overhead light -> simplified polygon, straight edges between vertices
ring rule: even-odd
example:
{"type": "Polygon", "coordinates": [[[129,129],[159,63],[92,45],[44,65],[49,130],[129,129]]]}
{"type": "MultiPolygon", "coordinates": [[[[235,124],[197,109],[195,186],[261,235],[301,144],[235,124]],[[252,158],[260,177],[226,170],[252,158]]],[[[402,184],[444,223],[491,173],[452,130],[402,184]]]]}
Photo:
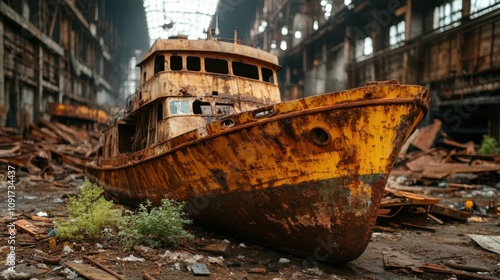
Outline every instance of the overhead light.
{"type": "Polygon", "coordinates": [[[332,3],[331,5],[330,3],[325,6],[325,11],[331,13],[333,6],[332,8],[332,3]]]}
{"type": "Polygon", "coordinates": [[[286,50],[287,48],[287,42],[284,40],[282,40],[280,44],[280,49],[282,50],[286,50]]]}
{"type": "Polygon", "coordinates": [[[283,35],[287,35],[288,33],[288,29],[286,25],[284,25],[281,30],[281,34],[283,35]]]}
{"type": "Polygon", "coordinates": [[[317,20],[314,20],[313,25],[313,30],[318,30],[319,26],[319,24],[317,20]]]}
{"type": "Polygon", "coordinates": [[[295,31],[294,36],[296,39],[300,39],[302,36],[301,31],[295,31]]]}
{"type": "Polygon", "coordinates": [[[265,27],[263,28],[267,27],[267,23],[264,19],[264,21],[262,21],[261,26],[265,27]]]}
{"type": "Polygon", "coordinates": [[[265,31],[265,27],[261,25],[258,27],[259,34],[260,33],[261,33],[265,31]]]}
{"type": "Polygon", "coordinates": [[[271,49],[276,49],[277,45],[275,40],[272,40],[271,47],[270,45],[271,49]]]}

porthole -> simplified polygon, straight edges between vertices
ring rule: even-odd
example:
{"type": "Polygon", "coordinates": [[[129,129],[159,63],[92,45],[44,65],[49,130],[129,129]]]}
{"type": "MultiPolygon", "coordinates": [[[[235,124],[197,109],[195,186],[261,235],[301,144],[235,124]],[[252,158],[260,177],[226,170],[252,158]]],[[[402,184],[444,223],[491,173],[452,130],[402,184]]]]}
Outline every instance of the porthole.
{"type": "Polygon", "coordinates": [[[313,143],[320,146],[324,146],[330,143],[330,136],[326,130],[322,128],[316,127],[317,128],[313,128],[310,132],[310,138],[313,143]]]}

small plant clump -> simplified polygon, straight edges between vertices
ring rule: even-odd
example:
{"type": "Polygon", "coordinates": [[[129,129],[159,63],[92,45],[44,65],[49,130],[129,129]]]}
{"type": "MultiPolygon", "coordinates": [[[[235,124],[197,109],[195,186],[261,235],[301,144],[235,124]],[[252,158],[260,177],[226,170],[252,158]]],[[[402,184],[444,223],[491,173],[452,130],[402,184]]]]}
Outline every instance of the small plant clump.
{"type": "Polygon", "coordinates": [[[78,196],[70,197],[67,205],[67,209],[69,216],[67,219],[58,219],[55,228],[58,239],[74,241],[84,239],[97,239],[102,237],[102,233],[105,228],[120,228],[120,233],[121,241],[127,246],[145,245],[157,248],[167,245],[172,245],[176,246],[183,238],[192,238],[193,236],[184,230],[183,226],[191,223],[192,221],[186,218],[183,211],[184,203],[179,203],[167,199],[163,199],[160,206],[153,208],[150,201],[140,204],[137,212],[122,218],[122,211],[114,208],[114,203],[105,199],[103,195],[104,191],[102,188],[86,180],[82,185],[80,194],[78,196]]]}
{"type": "Polygon", "coordinates": [[[482,140],[481,146],[478,152],[480,154],[496,154],[500,153],[500,149],[498,147],[498,143],[496,139],[487,135],[483,135],[483,142],[482,140]]]}
{"type": "Polygon", "coordinates": [[[65,240],[76,240],[84,238],[95,239],[100,238],[103,228],[111,228],[119,226],[123,221],[120,210],[113,209],[114,205],[112,201],[106,200],[103,195],[104,192],[102,188],[86,180],[82,185],[80,194],[77,196],[70,197],[67,206],[69,216],[68,219],[58,221],[55,228],[57,233],[57,238],[65,240]]]}
{"type": "Polygon", "coordinates": [[[137,212],[130,216],[125,216],[125,225],[122,229],[121,235],[125,244],[129,246],[145,245],[155,248],[159,248],[166,245],[171,245],[176,246],[183,239],[188,239],[194,237],[184,229],[184,225],[192,224],[192,221],[186,218],[183,211],[184,203],[180,203],[167,199],[163,199],[160,206],[152,208],[152,204],[149,200],[139,205],[137,212]]]}

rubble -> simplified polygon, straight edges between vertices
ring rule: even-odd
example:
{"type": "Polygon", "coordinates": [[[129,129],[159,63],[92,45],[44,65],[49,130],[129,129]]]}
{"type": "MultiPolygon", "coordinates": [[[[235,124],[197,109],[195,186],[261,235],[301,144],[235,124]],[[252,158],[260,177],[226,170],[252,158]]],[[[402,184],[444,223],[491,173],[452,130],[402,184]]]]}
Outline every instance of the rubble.
{"type": "Polygon", "coordinates": [[[388,225],[393,227],[408,226],[433,231],[426,226],[429,219],[436,223],[441,225],[449,220],[465,222],[479,220],[483,221],[484,215],[496,216],[498,192],[495,187],[490,187],[498,182],[500,171],[500,155],[494,154],[478,154],[479,148],[471,141],[464,143],[457,142],[441,131],[442,122],[436,119],[434,123],[416,131],[405,145],[405,149],[399,155],[399,159],[394,167],[386,187],[386,196],[382,200],[378,216],[378,229],[382,230],[388,225]],[[457,202],[448,206],[439,202],[445,198],[450,198],[457,202]],[[481,202],[477,203],[472,198],[478,198],[481,202]],[[466,203],[470,203],[472,207],[466,207],[466,203]],[[482,218],[471,217],[473,214],[482,218]]]}
{"type": "Polygon", "coordinates": [[[0,132],[0,137],[4,140],[0,146],[0,162],[15,166],[29,172],[31,181],[46,181],[62,187],[67,187],[64,183],[55,182],[74,172],[83,173],[85,163],[92,157],[96,155],[98,147],[98,132],[85,130],[74,126],[69,126],[56,122],[50,122],[43,119],[38,119],[39,127],[31,123],[30,130],[24,139],[17,137],[4,138],[0,132]]]}

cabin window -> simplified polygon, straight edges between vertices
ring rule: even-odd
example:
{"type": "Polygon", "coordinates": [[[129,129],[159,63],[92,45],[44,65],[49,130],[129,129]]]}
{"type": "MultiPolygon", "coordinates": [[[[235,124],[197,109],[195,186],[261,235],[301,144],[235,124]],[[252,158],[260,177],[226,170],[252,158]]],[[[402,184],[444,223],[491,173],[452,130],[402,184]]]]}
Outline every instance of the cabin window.
{"type": "Polygon", "coordinates": [[[177,71],[182,70],[182,57],[180,56],[171,56],[170,59],[170,66],[171,70],[177,71]]]}
{"type": "Polygon", "coordinates": [[[189,101],[185,100],[177,100],[173,101],[170,101],[169,106],[170,114],[175,115],[180,115],[189,114],[190,112],[189,108],[190,106],[189,101]]]}
{"type": "Polygon", "coordinates": [[[159,55],[155,57],[154,72],[155,74],[161,71],[164,71],[165,69],[165,56],[161,55],[159,55]]]}
{"type": "Polygon", "coordinates": [[[147,78],[146,71],[144,71],[143,76],[143,82],[146,82],[146,76],[147,78]]]}
{"type": "Polygon", "coordinates": [[[273,71],[270,69],[262,67],[262,69],[261,69],[263,81],[267,82],[274,83],[274,80],[273,71]]]}
{"type": "Polygon", "coordinates": [[[119,153],[125,153],[132,152],[133,137],[134,137],[136,129],[135,125],[125,124],[119,124],[118,127],[118,147],[119,153]]]}
{"type": "Polygon", "coordinates": [[[158,105],[157,110],[157,121],[159,121],[163,119],[163,103],[162,103],[158,105]]]}
{"type": "Polygon", "coordinates": [[[205,61],[205,69],[207,72],[224,74],[228,74],[229,72],[228,66],[228,62],[225,60],[220,59],[206,58],[205,61]]]}
{"type": "Polygon", "coordinates": [[[187,58],[187,70],[192,71],[199,71],[201,70],[201,66],[200,59],[199,57],[189,56],[187,58]]]}
{"type": "Polygon", "coordinates": [[[198,100],[197,100],[193,102],[193,113],[196,114],[211,115],[212,113],[211,106],[209,102],[205,102],[198,100]]]}
{"type": "Polygon", "coordinates": [[[216,114],[221,115],[226,115],[235,113],[234,108],[232,104],[217,103],[215,104],[216,114]]]}
{"type": "Polygon", "coordinates": [[[257,66],[239,62],[234,62],[233,60],[232,64],[233,70],[234,75],[249,78],[258,80],[259,79],[259,75],[257,66]]]}

